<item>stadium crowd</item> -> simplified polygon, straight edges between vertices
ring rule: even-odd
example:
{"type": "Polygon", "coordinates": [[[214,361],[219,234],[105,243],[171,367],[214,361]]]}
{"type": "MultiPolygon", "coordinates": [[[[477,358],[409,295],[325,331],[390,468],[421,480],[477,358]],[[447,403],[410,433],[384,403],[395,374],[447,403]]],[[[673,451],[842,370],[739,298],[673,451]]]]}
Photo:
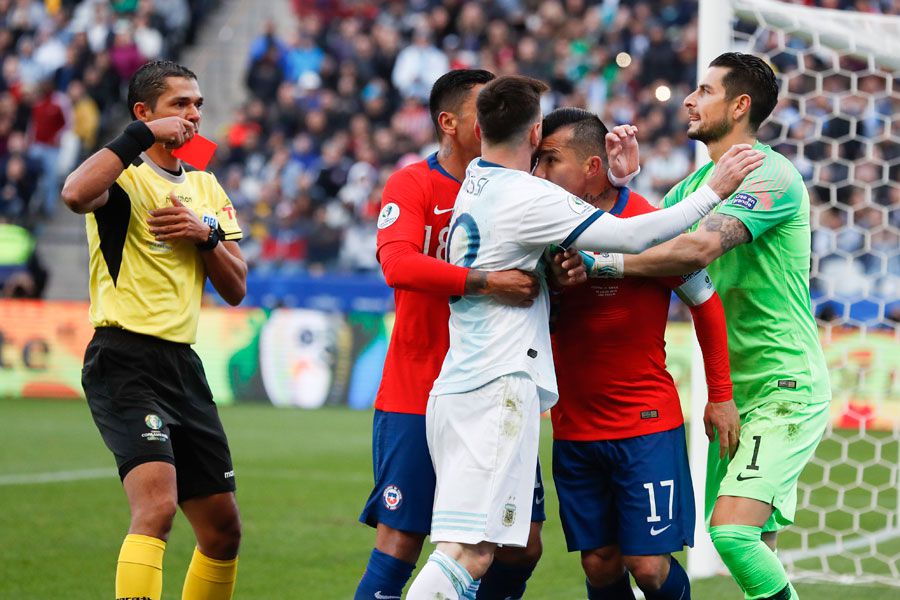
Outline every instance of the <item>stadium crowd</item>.
{"type": "MultiPolygon", "coordinates": [[[[436,148],[426,101],[431,83],[448,68],[481,67],[499,74],[520,73],[546,80],[552,88],[543,101],[545,112],[562,105],[581,106],[600,114],[607,124],[634,123],[640,128],[643,170],[634,187],[656,200],[692,169],[693,143],[685,136],[685,114],[680,101],[690,92],[696,77],[697,39],[697,4],[696,0],[590,1],[585,0],[393,1],[377,6],[369,2],[294,0],[297,23],[280,29],[271,22],[250,48],[246,73],[249,100],[237,108],[223,136],[225,150],[219,174],[245,223],[244,251],[256,270],[377,272],[373,249],[381,189],[390,172],[436,148]]],[[[775,147],[792,158],[806,179],[830,182],[813,188],[814,251],[832,282],[814,281],[826,293],[859,294],[874,281],[882,292],[900,277],[900,257],[885,261],[867,250],[897,246],[897,234],[882,225],[900,226],[900,192],[880,167],[900,153],[898,142],[882,134],[900,108],[897,97],[884,94],[871,104],[859,95],[844,96],[842,112],[859,116],[861,126],[853,143],[830,144],[850,132],[850,120],[834,115],[833,96],[849,89],[849,75],[825,78],[824,91],[801,115],[797,98],[816,89],[814,77],[793,77],[787,82],[793,97],[783,99],[760,139],[783,139],[775,147]],[[847,176],[851,161],[856,161],[855,176],[847,176]],[[806,151],[798,153],[798,142],[806,141],[806,151]]],[[[794,68],[805,42],[791,37],[784,52],[773,35],[751,50],[766,53],[781,72],[794,68]]],[[[896,3],[870,0],[799,0],[796,4],[891,14],[900,12],[896,3]]],[[[878,76],[860,77],[860,91],[870,91],[891,84],[878,76]]],[[[866,71],[866,63],[847,58],[839,66],[848,73],[866,71]]],[[[804,61],[818,61],[814,53],[803,53],[804,61]]],[[[806,64],[811,69],[827,70],[825,64],[806,64]]]]}
{"type": "Polygon", "coordinates": [[[123,109],[127,83],[132,74],[149,59],[177,57],[184,46],[194,40],[199,15],[207,14],[219,0],[0,0],[0,295],[39,296],[46,276],[34,253],[34,235],[57,209],[62,181],[83,156],[95,150],[108,127],[118,127],[129,117],[123,109]]]}
{"type": "MultiPolygon", "coordinates": [[[[545,112],[562,105],[581,106],[600,114],[608,125],[630,122],[640,127],[643,170],[634,187],[656,200],[692,169],[693,144],[685,135],[685,114],[680,104],[696,78],[697,0],[488,0],[394,0],[378,3],[350,0],[291,0],[297,16],[295,24],[269,23],[250,48],[245,74],[249,100],[234,108],[234,117],[218,137],[222,144],[213,166],[244,221],[244,251],[256,272],[378,272],[373,250],[381,188],[392,171],[436,148],[427,100],[431,83],[448,68],[483,67],[499,74],[520,73],[546,80],[552,88],[543,101],[545,112]]],[[[218,0],[0,0],[0,222],[34,231],[54,211],[62,178],[84,153],[94,150],[106,127],[123,120],[123,82],[147,59],[176,56],[194,37],[199,15],[206,14],[218,0]]],[[[814,76],[790,76],[785,87],[792,94],[781,101],[760,139],[782,139],[775,147],[789,156],[812,185],[814,248],[820,278],[813,281],[814,293],[854,297],[870,294],[900,297],[900,257],[888,251],[897,246],[900,221],[900,166],[884,167],[900,155],[892,116],[900,111],[896,94],[876,94],[893,83],[876,75],[860,76],[858,89],[877,98],[847,93],[851,74],[865,73],[867,64],[846,57],[839,73],[824,78],[822,93],[800,108],[799,99],[818,89],[814,76]],[[842,115],[835,116],[835,99],[839,94],[842,115]]],[[[773,35],[750,50],[766,53],[781,73],[793,69],[802,55],[809,70],[826,69],[798,38],[789,38],[784,50],[773,35]]],[[[897,3],[883,0],[792,0],[796,4],[888,14],[900,14],[897,3]]]]}

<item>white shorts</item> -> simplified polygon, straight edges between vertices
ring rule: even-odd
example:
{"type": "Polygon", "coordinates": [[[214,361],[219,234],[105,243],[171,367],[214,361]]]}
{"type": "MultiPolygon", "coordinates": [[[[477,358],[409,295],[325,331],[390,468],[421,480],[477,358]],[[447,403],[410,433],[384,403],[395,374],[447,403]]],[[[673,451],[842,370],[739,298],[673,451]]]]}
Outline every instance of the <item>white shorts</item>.
{"type": "Polygon", "coordinates": [[[475,544],[484,541],[513,546],[526,546],[530,527],[540,429],[540,409],[537,387],[527,375],[518,373],[500,377],[477,389],[466,393],[431,396],[428,401],[426,416],[426,435],[437,478],[430,541],[475,544]]]}

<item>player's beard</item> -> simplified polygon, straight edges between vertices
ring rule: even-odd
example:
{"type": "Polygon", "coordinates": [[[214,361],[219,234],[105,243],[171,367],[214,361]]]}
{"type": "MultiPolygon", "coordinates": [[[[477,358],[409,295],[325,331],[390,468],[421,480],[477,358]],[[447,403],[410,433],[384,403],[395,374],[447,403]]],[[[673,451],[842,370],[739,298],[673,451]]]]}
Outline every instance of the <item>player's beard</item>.
{"type": "Polygon", "coordinates": [[[691,139],[707,144],[715,142],[720,140],[730,133],[733,128],[733,124],[726,117],[719,121],[710,123],[706,125],[701,125],[693,132],[689,131],[687,135],[691,139]]]}

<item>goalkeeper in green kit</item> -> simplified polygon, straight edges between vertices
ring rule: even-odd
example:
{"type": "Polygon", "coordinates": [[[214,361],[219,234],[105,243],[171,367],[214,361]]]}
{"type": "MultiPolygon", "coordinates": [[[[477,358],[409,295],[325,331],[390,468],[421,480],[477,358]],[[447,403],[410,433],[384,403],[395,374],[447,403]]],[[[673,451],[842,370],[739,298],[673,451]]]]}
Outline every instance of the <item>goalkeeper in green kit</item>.
{"type": "MultiPolygon", "coordinates": [[[[749,175],[738,190],[690,232],[636,256],[607,255],[593,276],[664,276],[685,274],[706,267],[724,303],[735,403],[707,404],[708,422],[724,422],[728,409],[740,413],[740,431],[727,432],[729,453],[720,453],[718,440],[711,439],[707,469],[706,514],[713,543],[747,599],[792,599],[798,597],[774,551],[776,530],[793,523],[799,475],[815,451],[828,422],[831,394],[826,366],[810,304],[809,287],[810,248],[809,197],[801,176],[788,159],[756,140],[757,129],[777,104],[778,85],[772,69],[760,59],[749,54],[725,53],[714,60],[695,91],[683,101],[689,116],[688,136],[707,145],[712,160],[675,186],[662,201],[666,207],[677,203],[706,183],[719,157],[735,144],[749,143],[766,155],[763,165],[749,175]]],[[[569,258],[561,265],[565,270],[576,266],[579,258],[569,258]]],[[[619,141],[620,145],[637,144],[633,138],[619,141]]],[[[707,436],[715,437],[714,427],[707,427],[707,436]]]]}

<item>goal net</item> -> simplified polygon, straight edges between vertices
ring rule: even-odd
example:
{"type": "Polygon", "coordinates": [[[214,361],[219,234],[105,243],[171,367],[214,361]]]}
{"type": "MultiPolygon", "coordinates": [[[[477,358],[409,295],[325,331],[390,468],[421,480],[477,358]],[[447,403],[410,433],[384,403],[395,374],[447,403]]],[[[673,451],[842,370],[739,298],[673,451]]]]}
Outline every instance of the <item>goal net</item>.
{"type": "MultiPolygon", "coordinates": [[[[777,73],[781,88],[780,102],[758,136],[792,160],[810,189],[812,235],[811,296],[829,366],[834,395],[832,421],[814,457],[800,479],[796,524],[779,535],[779,555],[794,579],[817,579],[844,583],[871,582],[900,587],[900,326],[900,40],[900,17],[815,8],[769,0],[701,0],[699,32],[701,73],[714,56],[729,49],[763,56],[777,73]]],[[[697,549],[688,556],[693,577],[718,572],[715,553],[704,531],[697,549]]],[[[691,442],[695,472],[703,472],[706,444],[701,427],[691,442]]],[[[694,379],[694,415],[703,393],[701,377],[694,379]]]]}

